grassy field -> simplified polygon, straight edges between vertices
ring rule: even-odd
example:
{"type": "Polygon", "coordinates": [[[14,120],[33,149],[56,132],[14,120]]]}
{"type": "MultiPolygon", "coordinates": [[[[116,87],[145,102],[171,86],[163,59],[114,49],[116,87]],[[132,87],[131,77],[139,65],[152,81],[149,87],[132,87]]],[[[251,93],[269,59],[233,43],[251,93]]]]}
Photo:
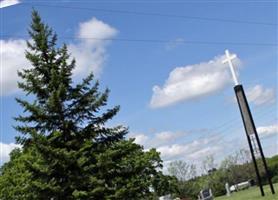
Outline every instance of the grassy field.
{"type": "Polygon", "coordinates": [[[274,185],[276,194],[274,195],[271,194],[269,186],[265,186],[264,189],[265,193],[265,197],[261,197],[259,187],[253,187],[249,189],[238,192],[232,193],[230,197],[224,196],[218,197],[214,199],[217,200],[278,200],[278,183],[277,183],[274,185]]]}

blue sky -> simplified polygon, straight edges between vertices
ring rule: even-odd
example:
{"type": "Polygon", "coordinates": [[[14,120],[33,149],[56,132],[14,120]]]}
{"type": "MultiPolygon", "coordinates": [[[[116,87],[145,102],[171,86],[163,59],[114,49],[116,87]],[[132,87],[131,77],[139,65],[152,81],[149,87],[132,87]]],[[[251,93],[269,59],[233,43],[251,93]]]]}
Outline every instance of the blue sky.
{"type": "Polygon", "coordinates": [[[16,146],[14,138],[17,134],[12,127],[15,123],[13,118],[23,111],[16,105],[14,98],[24,96],[16,87],[17,76],[15,71],[30,66],[24,58],[25,39],[28,39],[27,31],[32,7],[38,10],[43,18],[58,34],[59,42],[68,44],[70,52],[77,60],[77,67],[74,77],[76,81],[85,75],[90,71],[94,71],[103,88],[107,87],[111,90],[109,106],[121,105],[121,112],[108,125],[124,124],[129,127],[130,132],[128,137],[135,137],[137,142],[147,148],[155,147],[160,151],[165,164],[176,159],[197,163],[212,153],[218,162],[229,154],[246,146],[246,138],[237,105],[234,98],[233,84],[228,66],[221,63],[226,48],[237,55],[236,64],[240,82],[244,85],[265,150],[266,156],[278,154],[277,90],[277,1],[245,1],[161,1],[21,1],[1,1],[1,112],[1,160],[6,161],[10,150],[16,146]],[[6,2],[12,5],[6,8],[6,2]]]}

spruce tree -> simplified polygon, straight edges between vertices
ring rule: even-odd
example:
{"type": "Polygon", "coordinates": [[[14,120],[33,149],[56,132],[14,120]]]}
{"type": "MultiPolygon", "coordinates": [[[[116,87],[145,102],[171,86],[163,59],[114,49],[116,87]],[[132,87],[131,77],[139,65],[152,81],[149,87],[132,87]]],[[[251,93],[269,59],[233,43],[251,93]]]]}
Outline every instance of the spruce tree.
{"type": "Polygon", "coordinates": [[[0,199],[8,199],[2,193],[9,188],[15,189],[19,187],[25,187],[24,194],[19,197],[13,196],[13,199],[50,199],[54,200],[89,199],[99,200],[104,199],[146,199],[151,196],[152,182],[157,175],[157,169],[162,167],[159,155],[154,149],[144,152],[142,147],[125,138],[127,130],[124,126],[105,127],[106,122],[114,117],[119,112],[119,106],[109,109],[102,108],[107,104],[109,89],[99,93],[99,84],[91,73],[78,84],[73,84],[72,73],[75,66],[75,60],[71,59],[65,44],[58,48],[57,36],[49,26],[43,23],[37,11],[33,11],[31,26],[29,32],[32,40],[27,42],[28,49],[25,54],[32,66],[17,73],[23,79],[18,85],[30,98],[26,100],[18,98],[15,100],[24,108],[24,113],[15,118],[20,124],[14,128],[22,134],[16,138],[18,143],[22,145],[21,154],[10,160],[11,164],[1,169],[0,188],[0,199]],[[14,170],[19,174],[24,172],[28,179],[25,184],[20,181],[6,187],[4,177],[14,170]],[[17,165],[19,161],[25,165],[19,169],[17,165]]]}
{"type": "Polygon", "coordinates": [[[113,128],[106,128],[103,126],[105,122],[113,117],[119,110],[118,106],[100,114],[99,113],[100,108],[106,105],[109,91],[107,89],[103,94],[98,91],[99,84],[96,82],[91,86],[93,79],[93,74],[89,74],[81,83],[74,86],[72,82],[72,71],[75,66],[75,60],[69,61],[69,55],[65,44],[60,48],[56,48],[57,35],[49,27],[42,22],[40,17],[35,10],[32,15],[32,23],[29,33],[33,41],[27,43],[29,49],[26,53],[26,58],[32,63],[32,68],[23,70],[19,75],[23,81],[19,83],[19,87],[28,94],[31,94],[35,99],[31,102],[17,98],[17,102],[23,107],[26,114],[15,119],[23,124],[15,128],[24,135],[16,139],[25,148],[33,148],[42,156],[37,162],[27,164],[34,178],[33,187],[42,198],[49,197],[54,197],[58,199],[71,199],[74,192],[85,191],[90,187],[89,183],[96,186],[99,182],[94,183],[90,176],[86,176],[95,170],[97,161],[94,155],[101,152],[108,146],[122,139],[127,130],[121,126],[113,128]]]}

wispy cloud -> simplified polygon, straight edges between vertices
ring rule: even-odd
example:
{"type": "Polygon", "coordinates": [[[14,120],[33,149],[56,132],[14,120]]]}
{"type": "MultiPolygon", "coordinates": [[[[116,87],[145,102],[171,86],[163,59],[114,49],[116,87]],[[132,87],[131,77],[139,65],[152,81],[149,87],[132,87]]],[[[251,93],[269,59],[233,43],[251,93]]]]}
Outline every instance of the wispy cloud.
{"type": "MultiPolygon", "coordinates": [[[[166,167],[169,162],[176,160],[183,160],[189,163],[194,163],[200,165],[202,160],[204,160],[207,156],[212,155],[214,156],[217,163],[222,161],[223,158],[236,152],[235,145],[239,149],[244,148],[248,148],[246,140],[242,140],[237,137],[231,139],[228,137],[226,137],[222,134],[216,133],[210,132],[212,131],[207,132],[207,135],[195,138],[197,132],[189,131],[183,131],[178,132],[170,131],[163,131],[158,133],[150,134],[146,134],[142,133],[134,134],[129,135],[129,137],[135,138],[135,143],[139,144],[144,146],[144,149],[156,148],[157,151],[161,153],[161,157],[166,167]],[[194,138],[196,139],[192,139],[192,135],[194,138]]],[[[278,125],[276,124],[266,126],[261,126],[257,128],[260,137],[264,138],[274,136],[278,136],[278,125]]],[[[278,145],[274,146],[274,150],[277,151],[277,146],[278,145]]],[[[271,153],[273,150],[273,146],[272,148],[271,153]]]]}
{"type": "Polygon", "coordinates": [[[3,8],[15,5],[20,3],[20,1],[18,0],[1,0],[0,3],[0,8],[3,8]]]}
{"type": "Polygon", "coordinates": [[[129,134],[129,137],[134,138],[135,138],[135,143],[142,145],[146,148],[156,148],[162,145],[172,143],[183,137],[185,137],[188,133],[189,132],[185,132],[177,131],[178,132],[170,131],[164,131],[153,134],[152,136],[147,136],[146,134],[140,133],[133,133],[129,134]]]}
{"type": "MultiPolygon", "coordinates": [[[[168,78],[165,83],[162,87],[158,86],[157,85],[153,87],[153,94],[150,103],[150,107],[155,108],[169,106],[180,102],[198,98],[212,94],[223,89],[227,84],[231,82],[231,76],[228,67],[222,64],[222,61],[224,58],[223,54],[222,56],[218,56],[211,60],[207,62],[203,62],[198,64],[179,67],[177,67],[172,71],[170,73],[168,78]]],[[[239,66],[240,61],[237,57],[236,61],[236,66],[239,66]]]]}
{"type": "Polygon", "coordinates": [[[278,135],[278,124],[275,124],[267,126],[262,126],[257,128],[257,131],[260,136],[264,138],[264,137],[268,137],[276,135],[278,135]]]}
{"type": "Polygon", "coordinates": [[[259,106],[260,105],[270,104],[275,102],[275,90],[271,88],[265,88],[261,85],[256,85],[253,87],[248,89],[246,93],[247,98],[249,102],[254,103],[254,104],[259,106]]]}
{"type": "Polygon", "coordinates": [[[188,143],[173,144],[167,145],[162,146],[157,148],[158,151],[161,152],[161,155],[164,161],[175,160],[180,159],[184,159],[188,161],[199,161],[205,158],[206,156],[217,153],[222,147],[222,146],[218,144],[219,138],[220,139],[218,135],[204,138],[196,139],[188,143]]]}
{"type": "Polygon", "coordinates": [[[219,135],[209,135],[209,136],[196,139],[190,142],[184,142],[189,133],[190,132],[180,132],[164,131],[162,132],[156,133],[152,135],[148,135],[140,133],[141,134],[131,134],[130,137],[135,138],[135,143],[143,145],[145,149],[155,148],[159,151],[164,162],[167,162],[171,160],[180,159],[184,159],[192,161],[195,160],[200,160],[209,155],[215,153],[223,147],[218,144],[220,137],[219,135]]]}
{"type": "MultiPolygon", "coordinates": [[[[101,21],[95,18],[93,18],[85,22],[80,23],[79,28],[77,35],[79,39],[76,43],[69,43],[69,51],[74,58],[75,56],[77,64],[74,73],[75,76],[84,75],[92,71],[97,75],[99,75],[105,62],[107,55],[106,48],[109,43],[108,41],[98,40],[94,40],[94,38],[105,38],[110,39],[114,37],[117,33],[116,29],[101,21]]],[[[0,54],[2,62],[1,65],[0,84],[2,87],[2,91],[1,95],[3,96],[12,94],[18,91],[17,85],[17,81],[19,81],[19,77],[17,75],[17,71],[31,66],[29,62],[25,58],[26,43],[24,39],[9,39],[7,40],[0,40],[1,49],[0,50],[0,54]]]]}
{"type": "Polygon", "coordinates": [[[220,146],[207,146],[209,147],[205,147],[195,152],[190,154],[189,157],[194,160],[200,160],[200,158],[203,159],[208,156],[210,155],[214,155],[220,151],[222,147],[220,146]]]}
{"type": "Polygon", "coordinates": [[[181,38],[175,38],[177,39],[173,40],[166,44],[165,49],[169,51],[172,50],[185,43],[185,40],[181,38]]]}

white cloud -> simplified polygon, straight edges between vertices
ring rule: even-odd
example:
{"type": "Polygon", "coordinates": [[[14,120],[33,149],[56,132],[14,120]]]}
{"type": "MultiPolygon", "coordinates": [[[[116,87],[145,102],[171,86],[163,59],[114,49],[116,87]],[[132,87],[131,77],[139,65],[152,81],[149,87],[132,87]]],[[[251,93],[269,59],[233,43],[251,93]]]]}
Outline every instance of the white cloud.
{"type": "Polygon", "coordinates": [[[202,159],[208,155],[217,153],[222,147],[216,143],[220,140],[219,136],[215,135],[216,136],[212,136],[204,138],[196,139],[191,142],[188,143],[170,144],[158,147],[157,150],[161,153],[161,157],[162,157],[164,161],[167,161],[175,159],[184,159],[193,161],[202,159]]]}
{"type": "Polygon", "coordinates": [[[134,142],[141,145],[145,145],[148,140],[148,136],[147,136],[143,134],[139,134],[134,136],[135,140],[134,142]]]}
{"type": "MultiPolygon", "coordinates": [[[[79,30],[77,36],[80,40],[76,43],[68,44],[69,51],[76,60],[77,64],[74,73],[75,76],[81,75],[85,75],[92,71],[99,76],[107,55],[106,48],[110,41],[102,40],[92,40],[88,38],[103,38],[109,39],[113,38],[117,34],[117,30],[99,20],[93,18],[86,22],[80,23],[79,30]],[[86,38],[88,39],[80,39],[82,38],[86,38]]],[[[31,67],[29,63],[25,58],[25,54],[26,44],[25,40],[21,39],[11,39],[7,40],[0,40],[0,55],[1,59],[0,74],[1,96],[5,95],[9,95],[14,93],[18,91],[17,85],[17,81],[19,81],[19,77],[17,75],[17,71],[26,68],[31,67]]]]}
{"type": "Polygon", "coordinates": [[[5,8],[6,7],[15,5],[20,3],[20,1],[18,0],[3,0],[1,1],[0,2],[0,8],[5,8]]]}
{"type": "Polygon", "coordinates": [[[218,145],[216,145],[210,146],[203,143],[204,142],[193,141],[193,142],[186,144],[175,144],[162,146],[157,148],[157,151],[161,153],[161,156],[165,162],[166,161],[179,159],[185,159],[188,161],[199,161],[209,155],[213,155],[219,152],[222,147],[218,145]]]}
{"type": "Polygon", "coordinates": [[[156,134],[156,138],[162,141],[170,141],[177,137],[177,134],[173,134],[172,132],[168,131],[163,131],[165,132],[161,132],[156,134]]]}
{"type": "Polygon", "coordinates": [[[1,92],[1,96],[4,95],[8,95],[18,91],[17,84],[17,80],[18,82],[19,78],[17,74],[17,71],[22,69],[23,68],[27,68],[29,67],[29,63],[25,58],[26,41],[22,39],[14,40],[11,39],[6,41],[4,40],[0,40],[0,53],[1,59],[0,78],[1,92]]]}
{"type": "MultiPolygon", "coordinates": [[[[248,148],[246,140],[239,140],[237,137],[232,139],[232,140],[221,134],[215,133],[209,133],[206,135],[188,142],[189,139],[195,135],[189,135],[187,134],[196,133],[192,131],[182,132],[164,131],[153,134],[142,134],[144,133],[130,135],[129,137],[136,138],[135,142],[141,145],[143,145],[145,150],[152,148],[156,148],[157,151],[161,153],[161,157],[163,161],[164,165],[164,170],[166,170],[168,164],[175,160],[183,160],[189,163],[196,163],[200,168],[201,161],[205,159],[208,155],[213,155],[217,163],[220,163],[224,157],[233,153],[234,153],[234,148],[236,145],[239,149],[244,148],[248,148]]],[[[258,127],[257,130],[261,138],[272,136],[278,136],[278,125],[274,123],[274,125],[258,127]]],[[[274,151],[277,152],[277,145],[270,147],[270,152],[274,151]]],[[[274,155],[270,153],[269,155],[274,155]]]]}
{"type": "MultiPolygon", "coordinates": [[[[190,100],[209,95],[223,89],[227,84],[231,82],[231,76],[228,67],[222,64],[222,60],[224,60],[224,56],[217,56],[212,60],[198,64],[179,67],[175,68],[170,74],[163,87],[157,86],[157,85],[153,87],[153,93],[150,104],[151,108],[156,108],[163,107],[178,103],[178,102],[190,100]]],[[[237,67],[240,63],[238,57],[235,61],[237,67]]]]}
{"type": "Polygon", "coordinates": [[[261,105],[273,103],[275,102],[275,90],[273,89],[268,88],[264,88],[264,87],[260,85],[257,85],[253,87],[248,89],[246,93],[246,94],[248,101],[253,103],[256,105],[261,105]]]}
{"type": "Polygon", "coordinates": [[[204,158],[209,155],[213,155],[218,152],[220,151],[221,147],[219,146],[209,146],[207,147],[206,147],[195,152],[189,155],[190,158],[194,160],[199,160],[200,158],[204,158]]]}
{"type": "Polygon", "coordinates": [[[9,155],[12,150],[16,148],[20,148],[20,145],[19,145],[12,143],[8,144],[2,143],[0,141],[0,161],[1,161],[0,163],[7,162],[9,159],[9,155]]]}
{"type": "Polygon", "coordinates": [[[144,148],[156,148],[162,145],[164,145],[175,142],[178,139],[188,134],[187,132],[177,132],[167,131],[164,131],[156,133],[154,135],[150,136],[148,136],[142,133],[133,133],[129,134],[130,139],[131,138],[135,138],[135,143],[139,144],[144,146],[144,148]]]}
{"type": "Polygon", "coordinates": [[[258,127],[257,130],[258,134],[262,137],[266,137],[276,135],[278,135],[278,124],[273,124],[275,125],[266,126],[258,127]]]}
{"type": "Polygon", "coordinates": [[[116,36],[117,30],[105,23],[95,18],[93,18],[88,21],[80,23],[79,26],[79,30],[77,36],[79,38],[79,42],[76,44],[69,44],[69,50],[76,59],[76,66],[75,73],[82,75],[92,71],[98,75],[101,71],[103,65],[107,56],[106,51],[106,47],[109,43],[109,39],[111,39],[116,36]],[[104,38],[106,40],[100,40],[104,38]]]}
{"type": "Polygon", "coordinates": [[[216,152],[223,147],[217,144],[220,140],[220,136],[216,134],[214,135],[210,135],[206,137],[199,138],[187,143],[184,143],[185,138],[189,132],[182,132],[165,131],[157,133],[151,135],[147,135],[142,133],[136,134],[132,133],[127,137],[135,138],[135,143],[143,145],[145,149],[156,148],[159,153],[160,151],[163,162],[167,162],[176,159],[185,159],[193,161],[195,158],[200,160],[206,156],[212,154],[216,153],[216,152]]]}
{"type": "Polygon", "coordinates": [[[189,146],[177,144],[173,144],[173,145],[162,146],[158,148],[157,147],[157,151],[161,153],[162,158],[167,161],[168,160],[178,157],[185,157],[189,150],[189,146]]]}

